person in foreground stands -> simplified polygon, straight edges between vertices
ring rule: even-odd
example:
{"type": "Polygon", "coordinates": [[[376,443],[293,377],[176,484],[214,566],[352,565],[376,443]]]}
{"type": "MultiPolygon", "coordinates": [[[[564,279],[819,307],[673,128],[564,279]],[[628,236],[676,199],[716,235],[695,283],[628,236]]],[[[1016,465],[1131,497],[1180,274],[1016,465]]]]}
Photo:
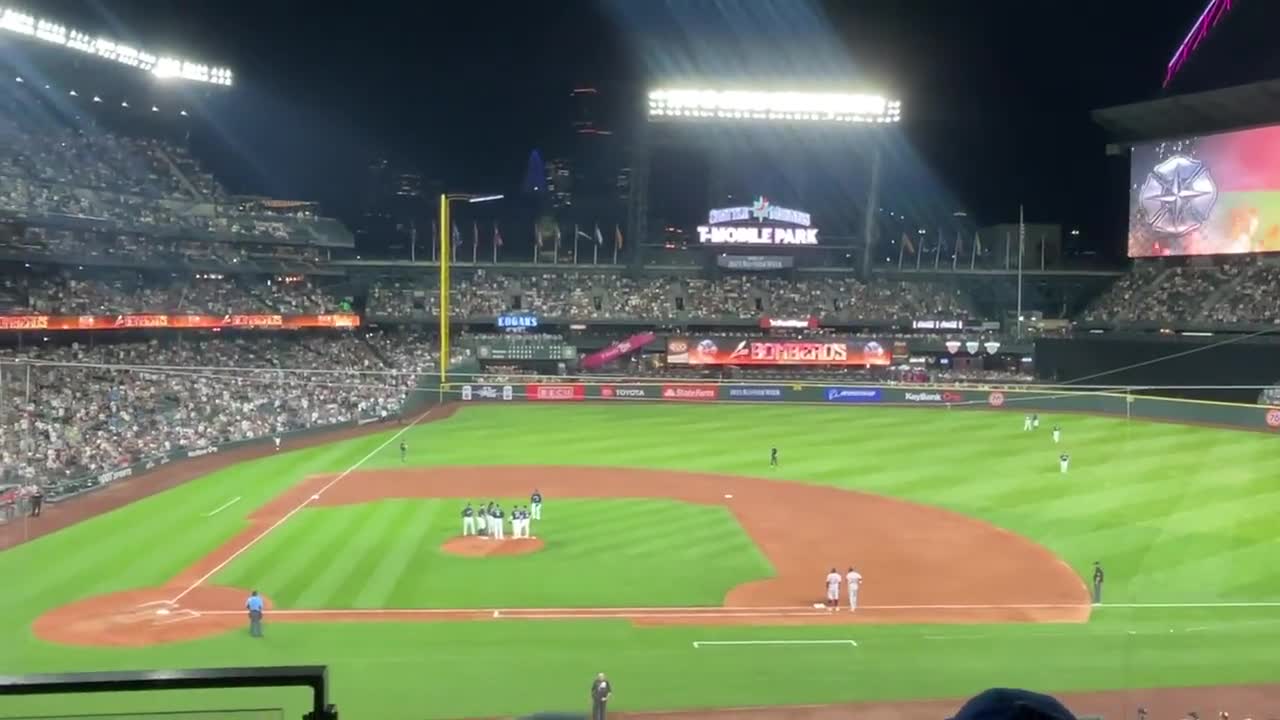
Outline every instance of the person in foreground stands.
{"type": "Polygon", "coordinates": [[[607,705],[612,693],[612,687],[610,682],[606,678],[605,673],[598,673],[592,684],[590,693],[592,701],[592,720],[606,720],[607,705]]]}
{"type": "Polygon", "coordinates": [[[246,607],[249,617],[249,633],[251,637],[263,637],[262,628],[263,606],[263,601],[257,590],[253,590],[246,602],[246,607]]]}

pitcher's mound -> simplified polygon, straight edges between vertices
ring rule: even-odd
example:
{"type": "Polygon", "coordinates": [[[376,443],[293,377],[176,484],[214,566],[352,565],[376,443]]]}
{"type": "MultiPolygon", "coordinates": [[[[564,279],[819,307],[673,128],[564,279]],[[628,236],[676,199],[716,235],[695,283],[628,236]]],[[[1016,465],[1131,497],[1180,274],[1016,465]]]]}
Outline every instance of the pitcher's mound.
{"type": "Polygon", "coordinates": [[[480,557],[514,555],[521,555],[536,552],[543,548],[543,542],[536,538],[503,539],[499,540],[473,536],[451,538],[440,547],[444,552],[465,557],[480,557]]]}

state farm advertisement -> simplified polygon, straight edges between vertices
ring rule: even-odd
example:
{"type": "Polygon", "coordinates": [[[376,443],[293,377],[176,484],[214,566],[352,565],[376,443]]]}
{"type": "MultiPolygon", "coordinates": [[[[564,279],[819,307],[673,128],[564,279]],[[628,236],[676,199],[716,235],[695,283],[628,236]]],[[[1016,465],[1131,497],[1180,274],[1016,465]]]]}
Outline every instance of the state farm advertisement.
{"type": "Polygon", "coordinates": [[[717,400],[718,386],[703,384],[680,384],[678,385],[663,385],[662,390],[662,396],[663,400],[704,402],[717,400]]]}
{"type": "Polygon", "coordinates": [[[674,365],[718,365],[759,366],[780,365],[803,366],[887,366],[891,364],[891,354],[876,340],[740,340],[709,337],[673,337],[668,340],[667,363],[674,365]]]}
{"type": "Polygon", "coordinates": [[[526,399],[532,401],[575,401],[584,400],[586,396],[586,386],[579,384],[531,384],[526,386],[526,399]]]}

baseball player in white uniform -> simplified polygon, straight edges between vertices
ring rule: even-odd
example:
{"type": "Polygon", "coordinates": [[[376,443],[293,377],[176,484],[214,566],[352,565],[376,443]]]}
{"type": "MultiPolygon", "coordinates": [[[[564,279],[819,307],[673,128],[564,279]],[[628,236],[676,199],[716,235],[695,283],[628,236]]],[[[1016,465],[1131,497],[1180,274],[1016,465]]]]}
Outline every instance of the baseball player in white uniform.
{"type": "Polygon", "coordinates": [[[845,576],[848,593],[848,599],[850,612],[855,612],[857,607],[858,593],[863,576],[850,566],[845,576]]]}
{"type": "Polygon", "coordinates": [[[500,540],[505,539],[505,532],[503,516],[503,512],[500,506],[495,506],[492,512],[491,523],[492,533],[495,538],[500,540]]]}
{"type": "Polygon", "coordinates": [[[1052,434],[1054,444],[1059,444],[1060,442],[1061,433],[1060,426],[1055,424],[1052,429],[1052,434]]]}
{"type": "Polygon", "coordinates": [[[838,607],[840,588],[842,580],[841,576],[833,566],[830,571],[826,579],[827,589],[827,597],[826,602],[829,612],[834,612],[838,607]]]}
{"type": "Polygon", "coordinates": [[[1032,419],[1031,415],[1025,415],[1024,418],[1024,431],[1032,431],[1032,419]]]}
{"type": "Polygon", "coordinates": [[[476,523],[475,512],[470,503],[467,503],[462,512],[463,532],[464,536],[476,535],[476,523]]]}
{"type": "Polygon", "coordinates": [[[521,537],[528,538],[530,537],[531,518],[531,513],[529,509],[523,506],[520,508],[521,528],[521,537]]]}
{"type": "Polygon", "coordinates": [[[531,519],[541,519],[541,511],[542,497],[539,490],[535,489],[531,495],[530,514],[531,519]]]}
{"type": "Polygon", "coordinates": [[[1060,456],[1060,472],[1065,475],[1068,471],[1069,462],[1070,458],[1068,453],[1063,452],[1060,456]]]}
{"type": "Polygon", "coordinates": [[[476,525],[478,533],[487,539],[491,536],[488,530],[488,510],[482,505],[475,511],[476,519],[476,525]]]}
{"type": "Polygon", "coordinates": [[[511,510],[511,522],[512,538],[519,538],[523,537],[524,520],[523,519],[523,512],[519,506],[517,506],[511,510]]]}

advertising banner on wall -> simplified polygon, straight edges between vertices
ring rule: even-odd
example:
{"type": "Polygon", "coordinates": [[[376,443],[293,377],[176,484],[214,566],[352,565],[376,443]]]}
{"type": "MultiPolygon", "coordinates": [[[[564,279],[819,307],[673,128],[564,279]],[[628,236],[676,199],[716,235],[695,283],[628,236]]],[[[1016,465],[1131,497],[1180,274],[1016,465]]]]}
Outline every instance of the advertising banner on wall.
{"type": "Polygon", "coordinates": [[[656,398],[658,393],[654,392],[652,386],[605,385],[599,386],[599,397],[606,399],[634,400],[639,399],[656,398]]]}
{"type": "Polygon", "coordinates": [[[536,401],[577,401],[584,400],[586,396],[586,386],[581,384],[569,384],[530,384],[525,386],[527,400],[536,401]]]}
{"type": "Polygon", "coordinates": [[[490,400],[511,401],[515,398],[514,388],[510,385],[499,386],[486,384],[474,385],[462,385],[460,396],[463,401],[470,401],[477,400],[486,401],[490,400]]]}
{"type": "Polygon", "coordinates": [[[737,340],[703,336],[699,337],[673,337],[668,340],[667,363],[674,365],[733,365],[888,366],[891,362],[891,354],[876,340],[737,340]]]}
{"type": "Polygon", "coordinates": [[[163,329],[261,328],[265,329],[332,328],[352,328],[360,326],[360,316],[348,313],[313,315],[245,314],[208,315],[180,314],[79,315],[75,316],[53,315],[25,315],[0,317],[0,330],[21,331],[26,330],[47,331],[95,330],[163,329]]]}
{"type": "Polygon", "coordinates": [[[661,391],[663,400],[684,401],[713,401],[717,399],[719,386],[712,384],[680,384],[678,385],[663,385],[661,391]]]}
{"type": "Polygon", "coordinates": [[[847,403],[877,403],[883,399],[883,391],[879,388],[830,387],[823,389],[826,402],[847,403]]]}
{"type": "Polygon", "coordinates": [[[594,353],[583,357],[580,364],[583,369],[590,370],[598,369],[608,363],[635,352],[642,350],[644,346],[656,339],[656,334],[649,332],[645,332],[634,335],[594,353]]]}
{"type": "Polygon", "coordinates": [[[734,400],[759,401],[779,401],[784,399],[784,388],[777,386],[728,386],[727,397],[734,400]]]}

